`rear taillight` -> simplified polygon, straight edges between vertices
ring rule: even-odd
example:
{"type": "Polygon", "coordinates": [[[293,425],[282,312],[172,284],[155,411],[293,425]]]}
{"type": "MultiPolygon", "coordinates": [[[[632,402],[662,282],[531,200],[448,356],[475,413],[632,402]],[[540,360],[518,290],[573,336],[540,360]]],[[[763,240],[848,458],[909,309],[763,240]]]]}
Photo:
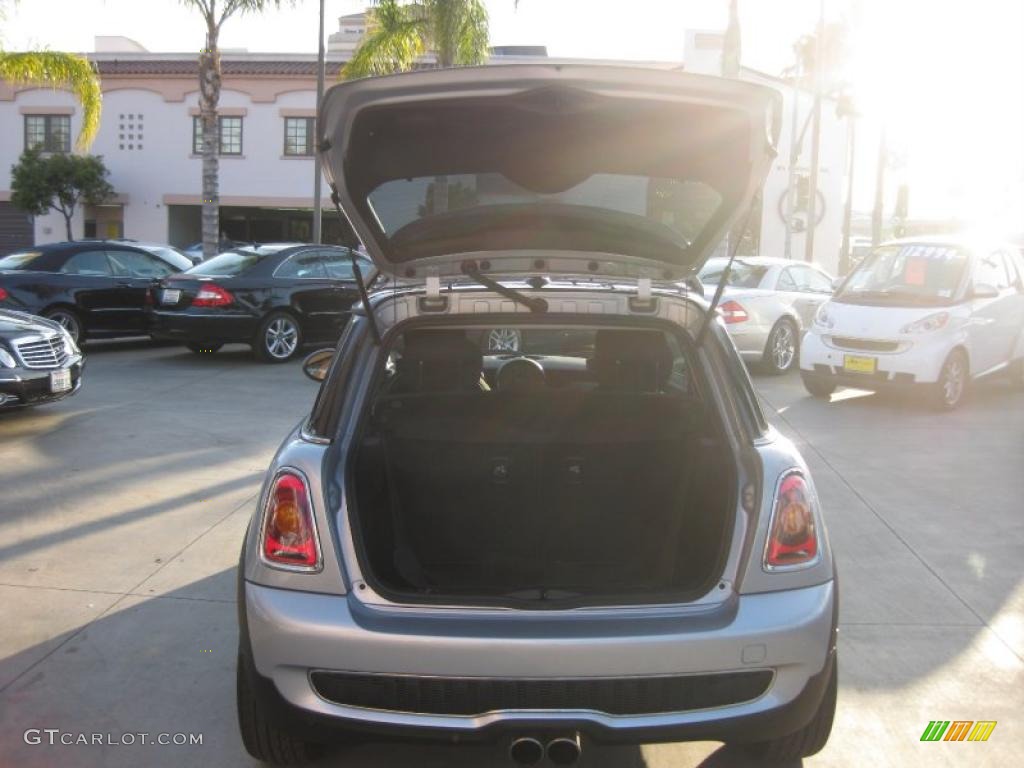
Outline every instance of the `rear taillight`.
{"type": "Polygon", "coordinates": [[[4,301],[8,299],[9,298],[9,294],[7,290],[1,287],[0,288],[0,301],[4,301]]]}
{"type": "Polygon", "coordinates": [[[742,305],[733,300],[728,300],[719,305],[719,310],[725,323],[732,324],[744,322],[749,319],[749,315],[742,305]]]}
{"type": "Polygon", "coordinates": [[[299,473],[285,470],[277,475],[268,494],[263,520],[261,551],[263,560],[273,566],[306,571],[320,570],[320,553],[307,483],[299,473]]]}
{"type": "Polygon", "coordinates": [[[815,497],[803,475],[796,471],[792,471],[783,476],[776,495],[764,558],[764,567],[769,570],[805,565],[814,562],[818,556],[818,539],[815,521],[815,497]]]}
{"type": "Polygon", "coordinates": [[[207,284],[201,288],[192,301],[192,306],[207,307],[217,307],[226,306],[232,304],[234,300],[232,294],[224,288],[214,284],[207,284]]]}

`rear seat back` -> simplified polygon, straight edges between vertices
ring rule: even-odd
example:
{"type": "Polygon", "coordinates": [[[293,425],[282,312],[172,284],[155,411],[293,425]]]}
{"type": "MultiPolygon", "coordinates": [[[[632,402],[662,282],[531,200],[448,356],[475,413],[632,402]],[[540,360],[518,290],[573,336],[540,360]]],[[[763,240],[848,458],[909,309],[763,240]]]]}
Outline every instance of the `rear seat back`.
{"type": "MultiPolygon", "coordinates": [[[[620,567],[632,557],[644,562],[657,555],[667,499],[677,499],[689,460],[687,452],[703,422],[699,402],[679,395],[597,391],[585,392],[509,393],[505,392],[427,393],[381,398],[374,412],[388,455],[392,492],[397,494],[412,546],[427,573],[440,564],[453,574],[461,564],[479,563],[486,552],[502,552],[516,560],[507,564],[511,573],[536,573],[537,584],[549,584],[559,563],[606,561],[620,567]]],[[[500,581],[502,562],[490,562],[491,576],[500,581]]]]}
{"type": "Polygon", "coordinates": [[[391,392],[425,392],[464,391],[478,388],[483,367],[481,350],[467,338],[464,332],[457,330],[431,329],[427,330],[410,330],[404,334],[404,350],[396,365],[397,373],[391,392]]]}

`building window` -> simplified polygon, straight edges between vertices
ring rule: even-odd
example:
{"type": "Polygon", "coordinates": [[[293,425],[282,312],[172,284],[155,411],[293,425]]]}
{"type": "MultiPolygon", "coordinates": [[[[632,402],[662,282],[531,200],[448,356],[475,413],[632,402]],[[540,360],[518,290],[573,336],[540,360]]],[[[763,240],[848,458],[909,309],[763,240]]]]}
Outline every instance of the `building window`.
{"type": "MultiPolygon", "coordinates": [[[[242,117],[225,117],[218,117],[219,149],[219,155],[242,155],[242,117]]],[[[202,118],[198,116],[193,116],[193,154],[199,155],[203,152],[202,139],[202,118]]]]}
{"type": "Polygon", "coordinates": [[[308,156],[314,154],[314,143],[313,138],[315,130],[315,119],[302,117],[285,117],[284,154],[294,156],[308,156]]]}
{"type": "Polygon", "coordinates": [[[71,135],[70,116],[66,115],[25,115],[25,149],[39,148],[44,152],[70,152],[70,139],[71,135]]]}

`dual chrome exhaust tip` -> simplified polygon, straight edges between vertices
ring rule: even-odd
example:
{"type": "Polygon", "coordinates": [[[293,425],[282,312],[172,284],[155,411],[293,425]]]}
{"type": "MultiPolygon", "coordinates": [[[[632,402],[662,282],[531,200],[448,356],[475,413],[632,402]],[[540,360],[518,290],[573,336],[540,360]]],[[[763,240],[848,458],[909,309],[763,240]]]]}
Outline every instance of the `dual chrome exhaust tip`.
{"type": "Polygon", "coordinates": [[[565,736],[552,739],[545,745],[535,738],[531,737],[514,738],[509,748],[509,756],[513,763],[522,766],[536,766],[546,755],[551,764],[558,766],[568,766],[575,765],[579,760],[582,751],[578,734],[571,736],[565,736]]]}

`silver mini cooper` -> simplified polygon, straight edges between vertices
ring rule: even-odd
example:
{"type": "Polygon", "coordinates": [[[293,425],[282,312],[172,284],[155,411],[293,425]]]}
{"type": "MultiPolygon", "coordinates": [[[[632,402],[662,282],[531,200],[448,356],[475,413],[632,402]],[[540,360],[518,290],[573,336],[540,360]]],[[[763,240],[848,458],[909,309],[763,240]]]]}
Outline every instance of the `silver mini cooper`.
{"type": "Polygon", "coordinates": [[[823,518],[808,468],[794,446],[767,425],[738,354],[710,304],[687,284],[752,203],[775,151],[780,97],[771,89],[723,79],[641,69],[532,65],[429,71],[350,82],[332,87],[319,108],[318,139],[335,200],[380,270],[335,349],[313,353],[305,370],[323,383],[310,415],[284,442],[273,461],[244,543],[239,572],[238,712],[244,745],[253,756],[275,764],[302,763],[316,746],[340,737],[493,741],[517,764],[573,764],[587,744],[720,739],[773,761],[814,754],[828,739],[836,701],[837,585],[823,518]],[[517,338],[515,349],[495,348],[494,336],[517,338]]]}

